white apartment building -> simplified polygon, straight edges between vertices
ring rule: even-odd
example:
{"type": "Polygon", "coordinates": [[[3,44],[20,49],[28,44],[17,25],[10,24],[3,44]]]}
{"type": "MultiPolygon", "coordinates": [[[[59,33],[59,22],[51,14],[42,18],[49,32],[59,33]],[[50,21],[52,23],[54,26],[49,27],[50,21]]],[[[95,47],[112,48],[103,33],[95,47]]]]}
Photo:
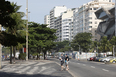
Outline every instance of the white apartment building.
{"type": "Polygon", "coordinates": [[[50,27],[50,15],[45,15],[44,18],[44,24],[47,24],[47,27],[50,27]]]}
{"type": "Polygon", "coordinates": [[[97,40],[98,36],[97,38],[96,30],[98,26],[99,22],[101,22],[101,20],[98,20],[95,15],[94,13],[98,8],[103,7],[113,7],[114,6],[114,2],[113,4],[112,0],[96,0],[89,2],[86,4],[84,4],[76,9],[75,8],[73,19],[73,30],[74,32],[73,37],[78,33],[84,32],[88,32],[92,33],[93,37],[92,40],[94,40],[92,41],[97,40]]]}
{"type": "Polygon", "coordinates": [[[67,7],[65,6],[55,6],[50,12],[50,28],[54,28],[55,27],[54,22],[55,19],[61,15],[61,13],[67,10],[67,7]]]}
{"type": "Polygon", "coordinates": [[[72,9],[68,9],[68,10],[62,13],[61,14],[60,16],[56,18],[54,22],[55,22],[55,29],[57,29],[56,37],[57,35],[58,39],[56,40],[57,42],[66,40],[70,41],[72,38],[72,36],[71,36],[73,32],[72,33],[73,30],[71,29],[73,29],[71,25],[73,21],[73,10],[72,9]]]}

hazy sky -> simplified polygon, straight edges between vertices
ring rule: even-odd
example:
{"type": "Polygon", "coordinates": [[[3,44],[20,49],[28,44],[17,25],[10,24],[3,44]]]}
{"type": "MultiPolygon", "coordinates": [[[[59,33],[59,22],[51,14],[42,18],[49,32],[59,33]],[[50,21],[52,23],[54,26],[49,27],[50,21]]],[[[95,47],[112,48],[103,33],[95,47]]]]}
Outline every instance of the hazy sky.
{"type": "MultiPolygon", "coordinates": [[[[30,13],[28,14],[29,16],[29,21],[34,21],[34,22],[43,24],[44,22],[44,16],[48,14],[49,14],[50,10],[55,6],[60,6],[64,5],[68,8],[75,8],[80,6],[85,3],[92,1],[93,0],[28,0],[28,10],[30,13]]],[[[22,12],[26,13],[26,2],[27,0],[8,0],[8,1],[17,3],[17,5],[22,6],[20,10],[22,12]]],[[[26,16],[23,18],[26,19],[26,16]]],[[[115,0],[112,1],[115,2],[115,0]]]]}

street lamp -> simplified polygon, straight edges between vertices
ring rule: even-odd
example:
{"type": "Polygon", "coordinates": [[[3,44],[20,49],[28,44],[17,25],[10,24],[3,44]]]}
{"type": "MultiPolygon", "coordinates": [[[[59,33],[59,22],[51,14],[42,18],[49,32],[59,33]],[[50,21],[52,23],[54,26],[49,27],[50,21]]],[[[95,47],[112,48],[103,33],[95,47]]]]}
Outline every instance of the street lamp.
{"type": "Polygon", "coordinates": [[[27,2],[26,15],[27,20],[26,27],[26,62],[28,59],[28,0],[27,1],[27,2]]]}
{"type": "MultiPolygon", "coordinates": [[[[0,70],[2,67],[2,47],[0,43],[0,70]]],[[[1,29],[1,23],[0,25],[0,31],[1,29]]]]}
{"type": "Polygon", "coordinates": [[[116,0],[115,1],[115,37],[116,35],[116,0]]]}

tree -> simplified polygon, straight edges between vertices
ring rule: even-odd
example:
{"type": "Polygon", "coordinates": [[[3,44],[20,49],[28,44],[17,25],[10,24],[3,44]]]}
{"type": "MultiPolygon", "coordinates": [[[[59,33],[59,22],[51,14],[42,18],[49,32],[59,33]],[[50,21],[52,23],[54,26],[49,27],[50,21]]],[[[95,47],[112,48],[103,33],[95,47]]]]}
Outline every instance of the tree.
{"type": "Polygon", "coordinates": [[[99,42],[97,41],[92,41],[92,44],[90,48],[91,49],[90,52],[93,52],[95,49],[98,53],[99,42]]]}
{"type": "Polygon", "coordinates": [[[57,42],[55,43],[56,45],[52,48],[55,50],[57,51],[55,52],[62,52],[60,49],[64,48],[62,49],[66,48],[65,49],[64,51],[68,51],[68,50],[72,48],[69,46],[69,44],[70,42],[65,40],[61,42],[57,42]]]}
{"type": "Polygon", "coordinates": [[[14,22],[16,23],[12,28],[8,27],[3,27],[7,30],[5,30],[6,33],[11,35],[15,37],[14,39],[13,37],[10,41],[13,43],[9,43],[11,47],[11,51],[12,49],[10,56],[11,54],[11,62],[9,63],[12,63],[12,52],[13,50],[14,57],[14,61],[15,63],[15,59],[16,45],[18,49],[19,47],[18,46],[19,44],[21,48],[21,44],[24,43],[25,43],[25,33],[26,35],[25,28],[25,21],[21,19],[23,18],[21,17],[24,17],[24,13],[22,12],[17,11],[19,10],[21,6],[17,6],[16,3],[11,3],[12,7],[13,5],[14,12],[10,14],[11,18],[16,21],[14,22]],[[15,39],[16,37],[18,39],[15,39]],[[12,47],[13,45],[13,49],[12,47]]]}
{"type": "Polygon", "coordinates": [[[90,46],[92,42],[91,38],[92,40],[92,34],[90,33],[83,32],[85,33],[78,33],[74,38],[72,42],[72,45],[71,45],[74,50],[78,50],[79,50],[79,46],[80,44],[80,48],[85,52],[88,52],[90,48],[90,46]],[[78,49],[76,49],[76,48],[77,48],[78,49]]]}
{"type": "Polygon", "coordinates": [[[34,48],[32,47],[37,48],[37,51],[38,53],[43,52],[44,54],[44,58],[45,60],[46,51],[51,49],[55,44],[53,41],[57,38],[56,37],[54,33],[57,31],[55,29],[51,29],[46,26],[48,25],[41,24],[41,25],[37,23],[33,22],[30,22],[29,25],[29,48],[34,48]]]}
{"type": "Polygon", "coordinates": [[[114,55],[113,49],[114,48],[116,48],[116,36],[113,36],[111,40],[110,41],[110,51],[112,51],[114,55]]]}
{"type": "Polygon", "coordinates": [[[0,23],[2,26],[11,28],[14,27],[15,23],[16,24],[14,19],[9,15],[14,12],[14,8],[13,7],[10,3],[9,1],[1,0],[0,1],[0,23]]]}
{"type": "Polygon", "coordinates": [[[109,50],[109,42],[107,38],[107,36],[105,36],[101,38],[100,45],[100,50],[103,52],[105,52],[109,50]]]}

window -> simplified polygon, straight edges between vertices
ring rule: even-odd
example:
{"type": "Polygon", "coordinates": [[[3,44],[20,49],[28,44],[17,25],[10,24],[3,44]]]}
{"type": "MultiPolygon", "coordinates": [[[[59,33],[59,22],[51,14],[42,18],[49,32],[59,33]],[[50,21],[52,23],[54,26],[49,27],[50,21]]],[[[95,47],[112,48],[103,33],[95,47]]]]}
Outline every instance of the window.
{"type": "Polygon", "coordinates": [[[97,24],[97,22],[94,23],[97,24]]]}
{"type": "Polygon", "coordinates": [[[89,24],[92,24],[92,22],[89,22],[89,24]]]}
{"type": "Polygon", "coordinates": [[[68,19],[68,21],[71,21],[71,19],[68,19]]]}
{"type": "Polygon", "coordinates": [[[92,17],[89,17],[89,19],[92,19],[92,17]]]}
{"type": "Polygon", "coordinates": [[[89,26],[89,28],[92,28],[92,26],[89,26]]]}
{"type": "Polygon", "coordinates": [[[89,15],[92,15],[92,12],[90,12],[89,15]]]}
{"type": "Polygon", "coordinates": [[[97,10],[97,8],[94,8],[94,10],[97,10]]]}
{"type": "Polygon", "coordinates": [[[97,19],[96,17],[95,20],[97,19]]]}
{"type": "Polygon", "coordinates": [[[89,9],[92,10],[92,8],[89,9]]]}

